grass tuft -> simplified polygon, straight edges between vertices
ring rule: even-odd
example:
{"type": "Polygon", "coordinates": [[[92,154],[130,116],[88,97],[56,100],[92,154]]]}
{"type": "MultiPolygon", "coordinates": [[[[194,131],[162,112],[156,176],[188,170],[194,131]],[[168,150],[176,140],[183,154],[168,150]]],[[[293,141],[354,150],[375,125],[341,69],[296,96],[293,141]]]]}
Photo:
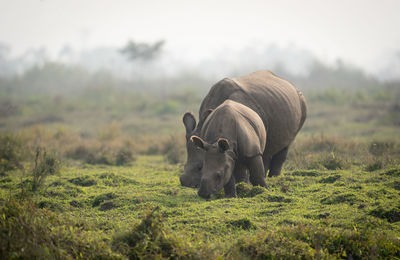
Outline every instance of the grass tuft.
{"type": "Polygon", "coordinates": [[[262,187],[258,186],[253,186],[249,184],[244,182],[241,182],[237,184],[236,185],[237,196],[241,198],[248,198],[253,197],[266,191],[266,189],[262,187]]]}
{"type": "Polygon", "coordinates": [[[242,219],[227,221],[227,225],[231,226],[232,227],[241,229],[246,230],[250,230],[257,229],[257,227],[252,221],[247,218],[242,218],[242,219]]]}
{"type": "Polygon", "coordinates": [[[116,236],[113,241],[113,249],[132,259],[137,259],[172,258],[176,259],[187,258],[193,258],[194,255],[190,252],[188,247],[184,245],[182,241],[171,235],[169,230],[164,227],[162,218],[156,209],[147,212],[140,224],[134,227],[129,231],[116,236]]]}
{"type": "Polygon", "coordinates": [[[380,219],[385,219],[390,223],[394,223],[400,221],[400,209],[398,208],[385,209],[381,207],[371,210],[369,214],[375,217],[382,218],[380,219]]]}
{"type": "Polygon", "coordinates": [[[87,175],[79,177],[78,177],[70,179],[69,178],[69,182],[74,184],[78,186],[86,187],[95,185],[97,184],[97,180],[94,177],[87,175]]]}
{"type": "Polygon", "coordinates": [[[399,257],[400,251],[400,238],[381,232],[371,232],[367,230],[346,230],[334,229],[327,227],[322,228],[320,227],[300,225],[294,226],[285,226],[272,230],[260,232],[254,236],[250,237],[246,236],[239,239],[237,243],[231,248],[227,255],[228,258],[272,259],[313,259],[317,258],[332,259],[338,258],[357,259],[394,258],[399,257]]]}
{"type": "Polygon", "coordinates": [[[0,200],[0,258],[5,259],[105,259],[123,259],[120,255],[111,251],[110,247],[107,242],[100,239],[93,239],[92,235],[79,228],[78,224],[68,219],[62,218],[60,216],[45,209],[38,209],[32,202],[19,202],[10,198],[10,200],[0,200]]]}

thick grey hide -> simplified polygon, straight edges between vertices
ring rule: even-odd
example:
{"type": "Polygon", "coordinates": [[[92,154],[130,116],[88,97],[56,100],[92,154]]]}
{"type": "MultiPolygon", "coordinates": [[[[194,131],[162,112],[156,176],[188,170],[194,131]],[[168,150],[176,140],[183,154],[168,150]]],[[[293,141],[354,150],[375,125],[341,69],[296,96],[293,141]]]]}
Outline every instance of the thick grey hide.
{"type": "Polygon", "coordinates": [[[262,120],[267,133],[267,141],[263,156],[266,172],[270,169],[270,176],[274,176],[279,175],[283,163],[286,158],[288,148],[303,125],[306,118],[307,108],[305,99],[301,92],[296,89],[291,83],[278,77],[269,71],[265,70],[256,72],[237,78],[232,79],[226,78],[216,83],[202,101],[199,112],[199,121],[195,128],[188,128],[185,123],[186,128],[188,160],[185,166],[185,171],[181,178],[182,185],[187,186],[194,187],[199,185],[201,165],[202,151],[194,149],[190,142],[190,136],[195,135],[200,135],[203,126],[211,109],[215,109],[226,100],[232,100],[242,104],[250,108],[258,114],[262,120]]]}

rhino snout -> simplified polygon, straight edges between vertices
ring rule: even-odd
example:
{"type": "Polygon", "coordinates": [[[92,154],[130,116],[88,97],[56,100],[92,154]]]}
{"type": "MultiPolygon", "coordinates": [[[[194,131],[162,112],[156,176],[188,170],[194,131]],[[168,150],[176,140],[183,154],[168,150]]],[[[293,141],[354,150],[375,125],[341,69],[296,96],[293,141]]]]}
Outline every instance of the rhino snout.
{"type": "Polygon", "coordinates": [[[205,189],[199,189],[198,194],[199,196],[205,199],[206,199],[210,198],[210,194],[207,192],[203,190],[205,189]]]}
{"type": "Polygon", "coordinates": [[[192,175],[194,174],[185,173],[184,174],[180,176],[180,181],[182,186],[187,187],[194,188],[198,188],[200,185],[200,180],[196,178],[192,175]]]}
{"type": "Polygon", "coordinates": [[[216,193],[215,188],[214,186],[213,188],[213,184],[209,178],[202,178],[200,185],[199,192],[198,190],[198,195],[203,198],[209,198],[212,194],[216,193]]]}
{"type": "Polygon", "coordinates": [[[185,174],[184,174],[180,176],[180,181],[182,186],[189,187],[194,187],[194,186],[191,180],[190,176],[189,176],[185,174]]]}

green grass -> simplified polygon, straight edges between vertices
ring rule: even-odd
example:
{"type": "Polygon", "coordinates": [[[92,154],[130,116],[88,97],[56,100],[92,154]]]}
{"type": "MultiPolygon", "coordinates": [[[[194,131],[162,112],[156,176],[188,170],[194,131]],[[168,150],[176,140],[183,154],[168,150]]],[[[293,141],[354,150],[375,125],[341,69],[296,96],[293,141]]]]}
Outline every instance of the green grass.
{"type": "Polygon", "coordinates": [[[364,88],[353,91],[345,81],[346,90],[338,88],[323,76],[323,82],[332,87],[325,90],[313,89],[304,92],[308,102],[308,113],[306,122],[290,149],[282,176],[266,180],[270,190],[241,183],[237,185],[238,198],[226,200],[221,192],[209,200],[199,198],[195,189],[181,187],[179,181],[185,159],[184,128],[181,120],[182,114],[188,110],[196,112],[211,82],[179,77],[174,81],[129,82],[105,77],[92,79],[73,71],[64,78],[73,80],[65,85],[62,75],[55,76],[53,68],[60,68],[50,64],[49,72],[33,71],[15,79],[1,80],[0,117],[0,258],[109,259],[129,258],[134,259],[174,258],[183,259],[243,259],[318,258],[329,259],[342,258],[365,259],[386,258],[391,259],[400,258],[400,170],[399,92],[398,83],[381,84],[373,80],[364,88]],[[53,167],[51,161],[35,168],[35,153],[38,147],[45,149],[54,162],[62,162],[58,171],[42,171],[53,167]],[[35,173],[40,179],[32,190],[35,173]]]}
{"type": "MultiPolygon", "coordinates": [[[[106,248],[104,254],[124,256],[133,254],[163,255],[164,250],[151,248],[146,252],[132,251],[128,244],[121,246],[129,230],[136,235],[139,225],[149,211],[156,209],[162,224],[160,232],[167,238],[149,238],[150,244],[156,240],[162,244],[165,239],[171,243],[169,256],[199,258],[207,256],[216,257],[298,257],[313,258],[317,253],[329,257],[339,258],[350,254],[354,257],[400,257],[400,203],[399,194],[400,166],[371,171],[355,166],[345,170],[307,170],[285,171],[280,177],[267,179],[270,191],[240,184],[239,198],[230,199],[216,198],[205,200],[197,196],[195,189],[181,187],[178,180],[183,168],[178,165],[168,165],[161,156],[141,156],[132,166],[78,165],[64,166],[59,175],[48,176],[43,187],[35,193],[25,194],[36,207],[35,212],[52,212],[60,220],[54,225],[57,230],[68,220],[84,223],[88,228],[83,233],[87,236],[92,233],[93,247],[105,242],[106,248]],[[375,243],[373,249],[367,249],[370,243],[375,243]]],[[[0,179],[0,196],[4,199],[21,197],[21,180],[17,170],[0,179]]],[[[79,252],[79,245],[70,245],[79,252]]],[[[48,230],[51,237],[54,230],[48,230]]]]}

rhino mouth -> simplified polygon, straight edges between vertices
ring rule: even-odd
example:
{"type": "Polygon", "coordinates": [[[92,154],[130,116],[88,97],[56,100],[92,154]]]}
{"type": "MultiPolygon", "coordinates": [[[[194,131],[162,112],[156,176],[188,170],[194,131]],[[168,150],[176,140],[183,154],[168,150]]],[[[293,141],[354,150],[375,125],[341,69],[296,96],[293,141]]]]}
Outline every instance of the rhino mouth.
{"type": "Polygon", "coordinates": [[[211,196],[211,194],[203,192],[200,190],[199,189],[198,194],[199,196],[205,199],[209,199],[211,196]]]}
{"type": "Polygon", "coordinates": [[[195,188],[199,188],[200,184],[200,180],[195,180],[197,179],[190,175],[193,175],[191,174],[185,174],[185,173],[179,177],[180,181],[180,182],[182,186],[186,187],[195,188]]]}

